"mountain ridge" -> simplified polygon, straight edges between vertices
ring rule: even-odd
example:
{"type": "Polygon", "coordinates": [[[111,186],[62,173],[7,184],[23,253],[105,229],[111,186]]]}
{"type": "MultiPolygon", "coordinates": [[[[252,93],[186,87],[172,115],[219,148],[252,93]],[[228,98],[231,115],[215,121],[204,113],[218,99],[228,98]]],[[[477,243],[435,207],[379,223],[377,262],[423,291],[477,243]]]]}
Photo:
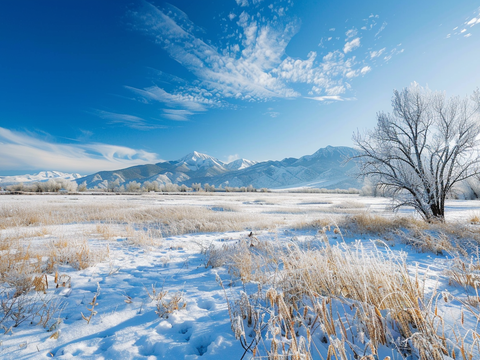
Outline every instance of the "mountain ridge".
{"type": "Polygon", "coordinates": [[[129,168],[112,171],[102,171],[76,180],[79,184],[85,181],[88,188],[99,187],[107,187],[110,182],[118,180],[119,184],[135,181],[140,183],[156,181],[161,185],[174,184],[190,186],[195,183],[208,184],[218,187],[239,187],[252,185],[257,188],[267,188],[278,189],[303,186],[308,187],[339,188],[361,188],[362,184],[352,177],[356,170],[354,162],[345,163],[346,159],[356,154],[356,150],[352,148],[343,146],[336,147],[327,146],[310,155],[306,155],[299,158],[285,158],[279,161],[273,160],[258,162],[245,159],[239,159],[226,163],[212,156],[194,151],[177,160],[161,162],[156,164],[137,165],[129,168]]]}

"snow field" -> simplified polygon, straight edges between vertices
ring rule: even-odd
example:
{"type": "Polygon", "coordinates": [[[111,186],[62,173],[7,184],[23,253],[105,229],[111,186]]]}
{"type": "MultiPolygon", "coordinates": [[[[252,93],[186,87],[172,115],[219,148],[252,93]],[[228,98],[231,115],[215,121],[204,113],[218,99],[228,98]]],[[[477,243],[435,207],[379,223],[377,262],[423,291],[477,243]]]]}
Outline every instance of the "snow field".
{"type": "MultiPolygon", "coordinates": [[[[6,334],[0,335],[0,356],[5,359],[22,358],[149,359],[165,358],[184,359],[228,359],[296,356],[300,357],[353,359],[355,355],[397,359],[450,359],[454,350],[458,359],[462,352],[477,357],[476,325],[480,298],[476,293],[479,265],[463,252],[471,250],[478,236],[475,226],[458,224],[445,227],[422,227],[415,219],[399,221],[386,210],[389,200],[348,195],[320,194],[239,194],[100,196],[2,196],[0,228],[0,267],[2,271],[2,300],[12,300],[12,276],[24,284],[31,278],[46,274],[49,288],[30,286],[23,297],[41,305],[57,302],[44,328],[37,313],[15,327],[11,317],[1,320],[6,334]],[[69,278],[66,288],[55,276],[69,278]],[[9,266],[7,259],[16,257],[16,266],[9,266]],[[444,233],[450,239],[440,242],[444,233]],[[458,241],[467,232],[468,239],[458,241]]],[[[447,207],[449,220],[472,218],[477,210],[475,201],[451,201],[447,207]]]]}

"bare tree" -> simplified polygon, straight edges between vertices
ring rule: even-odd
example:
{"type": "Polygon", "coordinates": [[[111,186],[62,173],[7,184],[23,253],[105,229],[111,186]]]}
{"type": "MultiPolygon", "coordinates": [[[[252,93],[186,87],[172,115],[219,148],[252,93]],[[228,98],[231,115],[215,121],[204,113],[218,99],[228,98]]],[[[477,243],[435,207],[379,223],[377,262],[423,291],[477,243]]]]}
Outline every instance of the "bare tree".
{"type": "Polygon", "coordinates": [[[478,88],[470,98],[461,99],[457,97],[446,99],[444,93],[432,92],[415,83],[399,92],[395,90],[392,101],[393,113],[377,113],[377,127],[372,131],[354,134],[353,139],[361,154],[354,157],[359,161],[362,175],[376,180],[380,186],[393,191],[395,209],[404,206],[412,206],[428,221],[437,220],[444,221],[446,196],[452,191],[454,185],[462,181],[480,174],[479,142],[480,126],[480,93],[478,88]]]}

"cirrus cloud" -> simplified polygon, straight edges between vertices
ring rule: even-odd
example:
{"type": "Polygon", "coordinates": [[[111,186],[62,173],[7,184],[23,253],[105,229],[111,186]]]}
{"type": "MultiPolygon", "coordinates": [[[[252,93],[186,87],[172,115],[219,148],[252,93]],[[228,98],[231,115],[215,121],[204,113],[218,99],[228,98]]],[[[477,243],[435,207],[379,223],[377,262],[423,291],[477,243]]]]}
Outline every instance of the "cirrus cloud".
{"type": "MultiPolygon", "coordinates": [[[[229,40],[220,47],[207,40],[202,40],[206,33],[194,24],[183,11],[171,5],[159,8],[145,1],[139,10],[132,14],[134,28],[148,36],[167,52],[169,56],[195,76],[195,80],[187,84],[170,88],[155,86],[144,88],[125,87],[137,95],[139,101],[148,103],[159,102],[171,108],[192,112],[181,117],[166,115],[173,120],[184,120],[198,112],[214,107],[229,107],[233,101],[267,101],[273,99],[293,99],[310,95],[315,97],[340,96],[350,89],[352,80],[371,71],[373,66],[367,62],[375,57],[379,57],[385,49],[379,50],[376,55],[368,54],[362,59],[357,55],[351,55],[361,44],[359,30],[352,28],[346,32],[347,39],[344,45],[321,56],[315,51],[310,51],[305,58],[295,58],[287,54],[286,49],[290,41],[300,28],[299,21],[287,17],[286,13],[288,6],[279,5],[260,8],[258,0],[237,0],[238,7],[235,16],[229,16],[227,21],[232,31],[224,38],[229,40]],[[283,16],[266,17],[260,13],[267,10],[283,16]]],[[[371,25],[369,31],[375,27],[376,23],[371,25]]],[[[379,31],[383,30],[385,23],[379,31]]]]}

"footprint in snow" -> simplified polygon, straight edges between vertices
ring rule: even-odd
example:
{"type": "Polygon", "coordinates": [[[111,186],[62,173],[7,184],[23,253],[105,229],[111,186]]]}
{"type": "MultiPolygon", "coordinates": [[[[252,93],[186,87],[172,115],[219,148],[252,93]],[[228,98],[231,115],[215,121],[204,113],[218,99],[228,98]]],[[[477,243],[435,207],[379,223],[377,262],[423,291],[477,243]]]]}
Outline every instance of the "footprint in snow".
{"type": "Polygon", "coordinates": [[[202,309],[207,310],[214,310],[216,305],[214,300],[210,298],[206,299],[199,299],[197,302],[197,306],[202,309]]]}
{"type": "Polygon", "coordinates": [[[191,339],[190,344],[192,345],[194,352],[194,354],[201,356],[203,356],[208,351],[208,347],[211,345],[212,341],[210,335],[204,335],[202,336],[196,337],[193,339],[191,339]]]}

